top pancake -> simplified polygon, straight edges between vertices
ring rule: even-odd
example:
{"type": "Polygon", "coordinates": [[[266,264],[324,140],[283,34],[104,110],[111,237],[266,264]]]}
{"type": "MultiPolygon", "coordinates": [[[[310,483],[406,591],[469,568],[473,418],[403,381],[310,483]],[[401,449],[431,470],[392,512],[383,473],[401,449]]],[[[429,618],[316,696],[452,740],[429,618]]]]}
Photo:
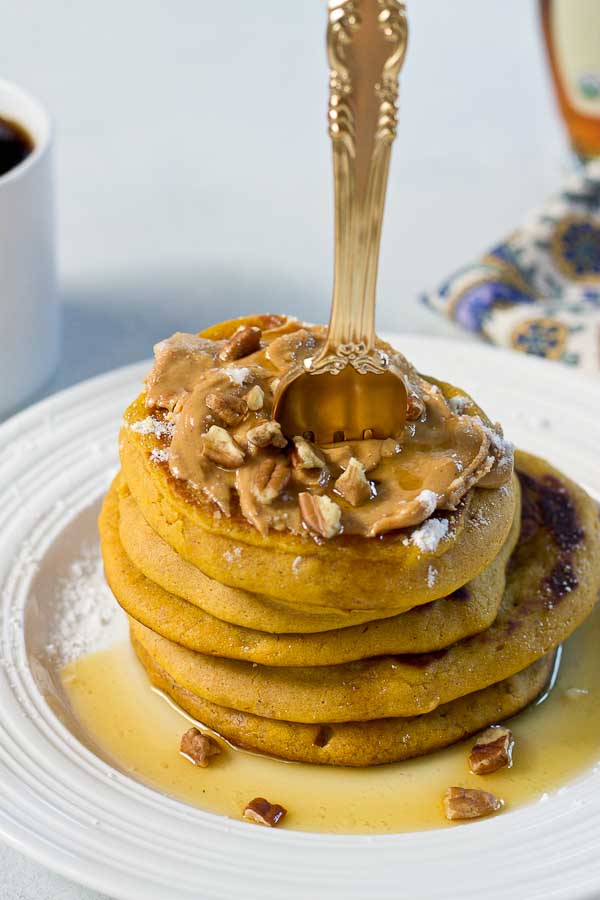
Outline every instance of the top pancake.
{"type": "MultiPolygon", "coordinates": [[[[499,488],[473,488],[466,493],[454,512],[438,511],[427,521],[447,519],[449,528],[442,540],[426,552],[410,541],[414,529],[401,529],[373,537],[346,533],[325,540],[311,533],[270,530],[263,534],[232,507],[229,515],[222,514],[200,491],[192,489],[183,478],[174,478],[163,455],[170,441],[165,435],[149,434],[142,424],[149,417],[144,393],[126,411],[120,441],[122,467],[130,490],[146,522],[183,558],[220,583],[300,606],[349,610],[377,609],[399,611],[444,597],[471,580],[497,556],[510,531],[516,504],[514,481],[499,488]]],[[[221,323],[199,336],[212,341],[229,338],[240,325],[262,327],[264,336],[279,333],[270,316],[257,316],[221,323]]],[[[471,419],[486,428],[489,421],[477,405],[461,390],[428,377],[425,382],[433,397],[460,398],[471,419]]],[[[154,409],[153,416],[164,432],[173,428],[164,409],[154,409]]],[[[416,380],[422,378],[404,361],[416,380]]],[[[278,331],[289,329],[291,323],[285,322],[278,331]]]]}
{"type": "Polygon", "coordinates": [[[129,426],[147,417],[142,395],[128,408],[120,438],[121,463],[129,489],[146,521],[181,557],[221,583],[278,599],[289,604],[292,598],[302,606],[321,606],[348,610],[389,608],[399,611],[446,596],[472,579],[497,556],[508,536],[514,516],[516,500],[514,482],[499,489],[472,489],[454,512],[437,513],[435,517],[449,519],[448,533],[433,552],[423,552],[410,542],[410,528],[373,538],[344,535],[319,543],[313,536],[270,531],[265,537],[245,521],[214,516],[207,503],[200,503],[183,483],[172,476],[164,463],[154,461],[150,454],[161,446],[158,437],[138,433],[129,426]]]}

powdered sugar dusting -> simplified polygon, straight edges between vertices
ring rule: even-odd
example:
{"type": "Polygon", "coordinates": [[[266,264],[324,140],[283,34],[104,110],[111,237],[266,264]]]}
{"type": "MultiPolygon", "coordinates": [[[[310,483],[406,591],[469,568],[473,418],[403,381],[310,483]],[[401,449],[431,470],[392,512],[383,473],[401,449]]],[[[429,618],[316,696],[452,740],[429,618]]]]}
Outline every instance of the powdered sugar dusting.
{"type": "Polygon", "coordinates": [[[169,351],[183,351],[192,354],[200,352],[205,352],[211,347],[212,342],[195,334],[178,332],[170,337],[161,341],[154,345],[154,353],[156,357],[169,351]]]}
{"type": "Polygon", "coordinates": [[[470,398],[460,395],[451,398],[447,401],[448,405],[452,412],[460,416],[466,409],[470,407],[471,403],[470,398]]]}
{"type": "Polygon", "coordinates": [[[59,665],[65,665],[88,653],[108,647],[125,634],[125,618],[106,583],[99,546],[85,548],[80,556],[70,564],[67,575],[59,581],[49,620],[49,638],[46,648],[49,657],[59,665]]]}
{"type": "Polygon", "coordinates": [[[242,548],[238,546],[231,551],[227,549],[223,555],[224,558],[227,562],[232,563],[240,560],[242,553],[242,548]]]}
{"type": "Polygon", "coordinates": [[[155,462],[167,462],[169,458],[169,448],[153,448],[150,454],[150,459],[155,462]]]}
{"type": "Polygon", "coordinates": [[[433,491],[425,489],[418,495],[416,499],[422,506],[426,516],[430,516],[435,510],[437,506],[437,494],[433,491]]]}
{"type": "Polygon", "coordinates": [[[175,430],[175,424],[152,416],[149,416],[144,419],[130,424],[131,430],[142,435],[153,435],[157,437],[172,436],[175,430]]]}
{"type": "Polygon", "coordinates": [[[448,520],[444,519],[428,519],[423,525],[413,531],[410,537],[410,542],[416,546],[423,552],[435,552],[441,541],[446,535],[448,531],[448,520]]]}
{"type": "Polygon", "coordinates": [[[251,379],[251,373],[249,368],[243,367],[236,367],[235,366],[222,368],[222,372],[228,376],[231,382],[237,385],[243,385],[251,379]]]}
{"type": "MultiPolygon", "coordinates": [[[[514,444],[502,436],[502,433],[498,431],[494,428],[490,428],[479,416],[473,418],[483,429],[498,457],[501,462],[509,462],[513,460],[514,456],[514,444]]],[[[497,424],[496,428],[500,428],[497,424]]]]}
{"type": "Polygon", "coordinates": [[[427,584],[429,588],[433,588],[437,580],[438,572],[434,565],[430,565],[428,568],[427,579],[427,584]]]}

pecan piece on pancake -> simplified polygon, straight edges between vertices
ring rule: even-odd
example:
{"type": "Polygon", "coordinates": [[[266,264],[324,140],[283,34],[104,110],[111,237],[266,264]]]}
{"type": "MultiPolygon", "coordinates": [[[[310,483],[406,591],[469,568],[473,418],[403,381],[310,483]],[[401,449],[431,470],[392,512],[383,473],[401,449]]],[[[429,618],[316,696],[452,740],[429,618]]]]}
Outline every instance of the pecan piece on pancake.
{"type": "Polygon", "coordinates": [[[446,818],[450,820],[472,819],[482,817],[497,811],[504,805],[504,801],[489,792],[453,786],[447,789],[443,798],[444,807],[446,818]]]}
{"type": "Polygon", "coordinates": [[[407,410],[406,417],[407,421],[415,421],[420,418],[425,410],[425,404],[423,400],[414,393],[410,392],[409,391],[407,399],[407,410]]]}
{"type": "Polygon", "coordinates": [[[203,437],[203,455],[216,464],[224,468],[236,468],[244,461],[244,452],[236,443],[228,432],[220,426],[213,425],[203,437]]]}
{"type": "Polygon", "coordinates": [[[255,798],[247,804],[243,812],[243,817],[248,820],[261,825],[269,827],[274,827],[278,825],[286,815],[287,810],[279,804],[272,804],[264,798],[255,798]]]}
{"type": "Polygon", "coordinates": [[[505,766],[510,766],[512,761],[513,736],[510,730],[502,726],[491,726],[480,735],[472,749],[469,758],[469,767],[472,774],[483,775],[492,773],[505,766]]]}
{"type": "Polygon", "coordinates": [[[227,427],[232,427],[240,423],[247,413],[249,408],[247,402],[231,393],[218,393],[212,392],[206,395],[206,405],[227,427]]]}
{"type": "Polygon", "coordinates": [[[294,447],[291,454],[292,465],[297,469],[322,469],[326,467],[326,461],[323,455],[314,444],[303,437],[296,435],[293,439],[294,447]]]}
{"type": "Polygon", "coordinates": [[[252,484],[252,492],[255,498],[261,503],[270,504],[280,495],[290,481],[291,469],[287,460],[283,454],[278,456],[265,456],[260,462],[256,470],[252,484]]]}
{"type": "Polygon", "coordinates": [[[336,481],[334,485],[336,491],[354,507],[358,507],[367,501],[371,495],[371,486],[365,475],[365,467],[356,457],[351,457],[345,470],[342,474],[336,481]]]}
{"type": "Polygon", "coordinates": [[[210,758],[221,754],[221,747],[217,741],[210,735],[202,732],[194,726],[183,734],[180,745],[180,752],[195,765],[205,768],[209,765],[210,758]]]}
{"type": "Polygon", "coordinates": [[[219,359],[224,362],[228,362],[236,360],[249,355],[260,349],[261,329],[255,326],[241,326],[229,339],[219,353],[219,359]]]}
{"type": "Polygon", "coordinates": [[[254,385],[245,396],[245,400],[249,409],[252,411],[259,411],[264,406],[264,392],[260,385],[254,385]]]}
{"type": "Polygon", "coordinates": [[[326,495],[313,495],[307,492],[302,492],[298,496],[302,519],[305,525],[311,530],[326,538],[332,538],[341,531],[341,508],[326,495]]]}
{"type": "Polygon", "coordinates": [[[283,434],[280,426],[278,422],[265,420],[261,422],[247,432],[247,440],[252,447],[263,448],[270,446],[281,448],[287,446],[287,440],[283,434]]]}

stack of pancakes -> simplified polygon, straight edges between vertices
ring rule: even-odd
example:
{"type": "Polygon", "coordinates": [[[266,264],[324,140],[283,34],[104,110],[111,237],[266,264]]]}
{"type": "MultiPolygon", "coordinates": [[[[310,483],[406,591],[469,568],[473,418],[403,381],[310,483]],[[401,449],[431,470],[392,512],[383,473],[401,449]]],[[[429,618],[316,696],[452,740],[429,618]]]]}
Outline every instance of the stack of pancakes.
{"type": "MultiPolygon", "coordinates": [[[[121,437],[122,469],[108,492],[99,522],[107,581],[130,620],[132,645],[153,682],[189,714],[236,745],[289,760],[344,766],[365,766],[402,760],[438,749],[516,713],[544,692],[552,671],[557,647],[592,610],[600,585],[600,529],[596,507],[584,491],[541,459],[519,452],[512,481],[492,489],[473,487],[456,509],[442,514],[449,521],[442,541],[414,540],[415,529],[405,528],[372,538],[342,533],[328,541],[272,529],[263,534],[238,515],[215,515],[190,486],[172,475],[166,460],[172,429],[156,410],[150,429],[144,393],[128,409],[121,437]]],[[[456,396],[456,389],[438,382],[445,396],[456,396]]]]}

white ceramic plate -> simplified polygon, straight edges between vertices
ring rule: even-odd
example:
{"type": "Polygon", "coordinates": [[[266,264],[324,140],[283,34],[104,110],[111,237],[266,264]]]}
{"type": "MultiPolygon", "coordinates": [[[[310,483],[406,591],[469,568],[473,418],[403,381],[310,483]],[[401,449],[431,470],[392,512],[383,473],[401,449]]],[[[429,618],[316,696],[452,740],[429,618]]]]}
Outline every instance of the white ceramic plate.
{"type": "MultiPolygon", "coordinates": [[[[509,898],[582,900],[600,897],[600,765],[543,802],[465,827],[403,835],[340,836],[260,829],[191,808],[118,773],[83,745],[44,700],[49,674],[36,663],[36,651],[46,638],[57,576],[91,536],[96,505],[117,465],[117,431],[122,411],[138,390],[147,365],[142,363],[90,381],[49,399],[0,427],[0,630],[0,836],[15,847],[68,877],[124,900],[203,900],[271,900],[326,897],[330,900],[401,900],[447,900],[451,897],[503,900],[509,898]]],[[[521,447],[545,456],[600,497],[600,383],[558,366],[481,346],[436,339],[397,336],[391,338],[421,370],[465,386],[521,447]]]]}

